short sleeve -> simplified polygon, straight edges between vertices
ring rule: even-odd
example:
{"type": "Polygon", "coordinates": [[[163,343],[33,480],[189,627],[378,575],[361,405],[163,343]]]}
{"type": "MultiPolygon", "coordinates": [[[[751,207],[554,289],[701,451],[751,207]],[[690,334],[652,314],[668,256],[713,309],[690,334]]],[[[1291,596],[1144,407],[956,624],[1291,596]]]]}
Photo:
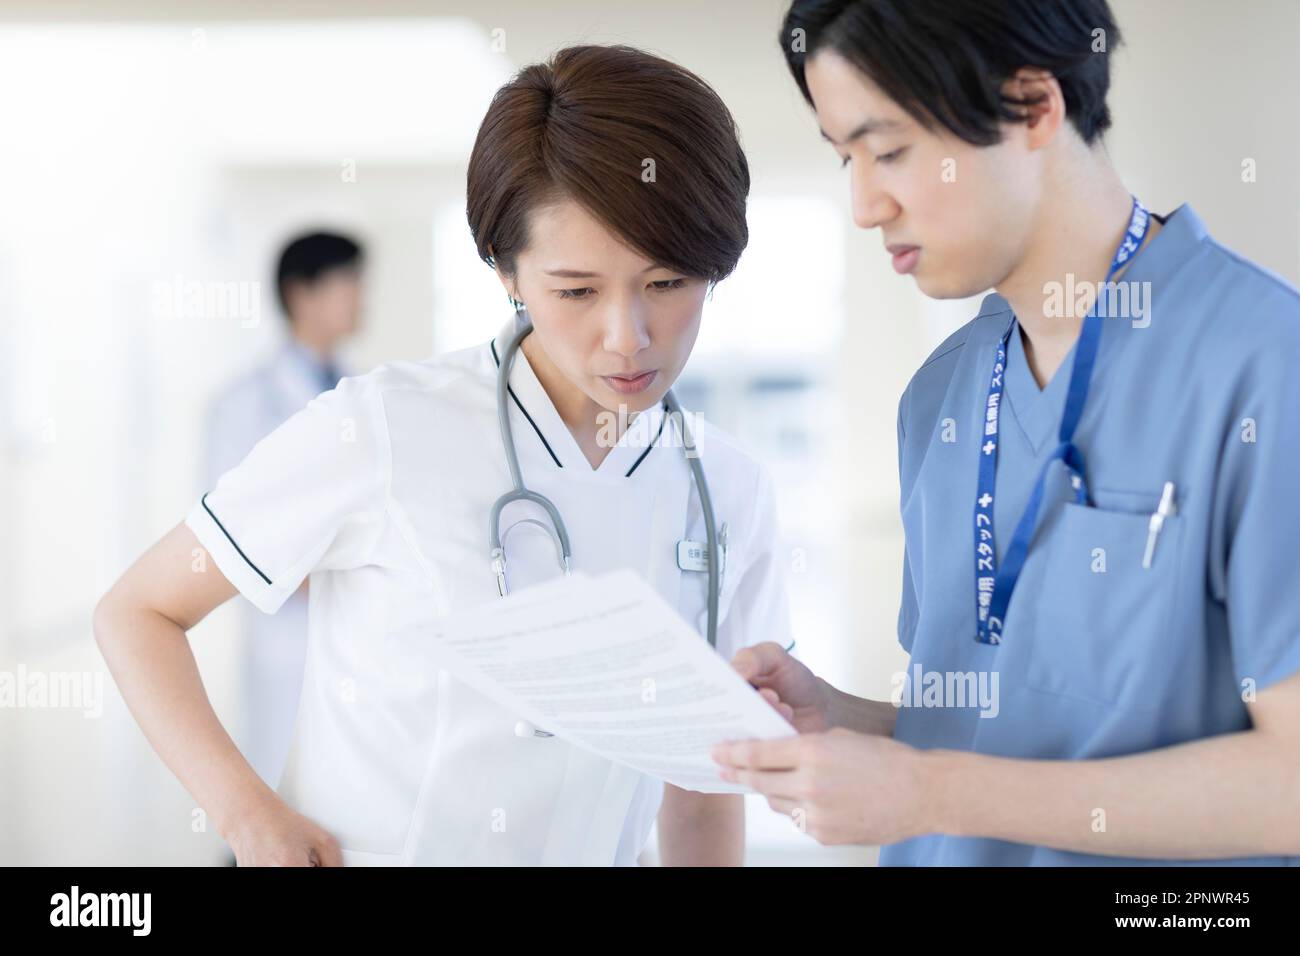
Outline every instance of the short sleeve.
{"type": "Polygon", "coordinates": [[[1237,680],[1251,679],[1260,690],[1300,671],[1300,590],[1297,586],[1295,549],[1300,539],[1300,382],[1300,309],[1296,309],[1296,327],[1285,344],[1278,341],[1252,358],[1242,377],[1221,459],[1213,522],[1218,547],[1212,547],[1211,595],[1226,605],[1227,625],[1237,680]]]}
{"type": "Polygon", "coordinates": [[[717,651],[727,662],[742,648],[770,640],[791,649],[793,641],[786,570],[779,542],[779,526],[773,482],[765,469],[759,468],[751,531],[742,553],[743,566],[738,568],[727,567],[725,573],[741,575],[731,598],[728,612],[719,624],[717,639],[717,651]]]}
{"type": "Polygon", "coordinates": [[[386,518],[391,456],[381,393],[367,377],[343,378],[336,388],[322,393],[254,445],[238,464],[221,474],[214,486],[196,501],[184,520],[225,576],[261,611],[273,614],[314,570],[361,567],[382,536],[386,518]]]}
{"type": "MultiPolygon", "coordinates": [[[[900,644],[910,655],[915,634],[918,614],[918,606],[906,544],[904,543],[901,601],[897,625],[897,636],[900,644]]],[[[897,421],[897,433],[900,491],[900,507],[906,499],[908,490],[903,466],[906,435],[904,415],[908,394],[906,390],[899,402],[897,421]]]]}

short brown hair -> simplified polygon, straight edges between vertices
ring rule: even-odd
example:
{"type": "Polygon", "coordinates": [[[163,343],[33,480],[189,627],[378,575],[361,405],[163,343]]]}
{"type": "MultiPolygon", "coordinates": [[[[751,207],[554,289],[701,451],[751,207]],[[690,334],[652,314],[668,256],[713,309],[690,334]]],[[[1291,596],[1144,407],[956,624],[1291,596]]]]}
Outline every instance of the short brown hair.
{"type": "Polygon", "coordinates": [[[528,213],[557,201],[574,200],[630,246],[654,262],[686,275],[718,281],[733,271],[749,239],[744,209],[751,179],[732,116],[718,95],[700,77],[662,58],[629,47],[587,45],[561,49],[547,62],[526,67],[496,93],[478,132],[467,170],[467,218],[481,259],[512,276],[517,255],[528,246],[528,213]],[[642,180],[646,160],[653,160],[653,181],[642,180]]]}

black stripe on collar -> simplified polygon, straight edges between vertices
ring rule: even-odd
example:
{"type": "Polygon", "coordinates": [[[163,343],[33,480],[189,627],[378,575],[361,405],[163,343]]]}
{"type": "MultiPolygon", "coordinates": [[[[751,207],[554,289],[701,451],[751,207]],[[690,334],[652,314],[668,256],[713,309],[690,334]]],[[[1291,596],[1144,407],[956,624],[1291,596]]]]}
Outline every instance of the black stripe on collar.
{"type": "Polygon", "coordinates": [[[626,473],[624,477],[630,477],[637,468],[658,443],[662,434],[663,429],[669,413],[666,405],[664,405],[664,414],[661,418],[661,422],[657,433],[654,439],[637,459],[626,473]]]}
{"type": "MultiPolygon", "coordinates": [[[[517,397],[512,388],[508,384],[507,389],[511,398],[532,427],[548,453],[557,466],[563,468],[562,464],[547,441],[544,435],[532,417],[524,407],[517,397]]],[[[494,340],[489,343],[496,368],[500,369],[500,362],[494,340]]]]}

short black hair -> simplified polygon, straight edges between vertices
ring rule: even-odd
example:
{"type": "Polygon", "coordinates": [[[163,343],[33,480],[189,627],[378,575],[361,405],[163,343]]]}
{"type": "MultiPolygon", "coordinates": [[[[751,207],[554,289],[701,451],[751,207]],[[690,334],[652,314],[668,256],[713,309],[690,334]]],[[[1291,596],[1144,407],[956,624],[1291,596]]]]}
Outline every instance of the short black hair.
{"type": "Polygon", "coordinates": [[[527,66],[495,94],[480,127],[467,168],[467,218],[481,258],[513,276],[519,254],[528,247],[530,212],[561,199],[571,199],[653,263],[716,283],[734,270],[748,241],[746,202],[752,181],[733,117],[717,93],[697,75],[670,61],[629,46],[579,45],[558,50],[548,61],[527,66]],[[650,180],[645,178],[646,163],[652,167],[650,180]]]}
{"type": "Polygon", "coordinates": [[[315,282],[326,272],[339,268],[358,268],[363,257],[362,247],[350,237],[326,232],[313,232],[296,237],[287,244],[280,255],[277,270],[277,291],[280,302],[287,318],[286,286],[290,281],[315,282]]]}
{"type": "Polygon", "coordinates": [[[1086,144],[1092,144],[1112,123],[1106,100],[1110,82],[1110,54],[1122,40],[1107,0],[794,0],[785,18],[780,41],[788,65],[806,101],[813,106],[805,75],[806,60],[824,48],[834,51],[862,71],[925,128],[932,129],[936,121],[966,142],[985,147],[1001,141],[1000,121],[1024,122],[1023,108],[1037,101],[1007,97],[1002,90],[1003,83],[1023,67],[1041,68],[1055,76],[1063,92],[1067,116],[1086,144]]]}

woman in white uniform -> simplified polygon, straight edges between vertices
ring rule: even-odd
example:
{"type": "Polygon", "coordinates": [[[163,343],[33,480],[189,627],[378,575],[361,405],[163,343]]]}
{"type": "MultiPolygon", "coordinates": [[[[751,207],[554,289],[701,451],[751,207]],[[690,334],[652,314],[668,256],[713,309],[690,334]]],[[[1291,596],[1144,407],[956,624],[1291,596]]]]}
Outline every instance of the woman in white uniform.
{"type": "MultiPolygon", "coordinates": [[[[730,114],[706,83],[671,63],[625,47],[577,47],[523,71],[497,93],[480,128],[467,171],[467,217],[480,254],[496,271],[515,307],[481,346],[417,362],[393,361],[320,395],[260,443],[124,574],[96,608],[95,633],[118,685],[150,742],[234,848],[240,864],[635,864],[657,815],[664,863],[739,864],[743,854],[743,805],[738,795],[685,792],[594,756],[557,738],[519,731],[517,717],[438,668],[430,652],[430,631],[441,615],[501,599],[488,545],[489,513],[513,482],[498,425],[497,373],[509,345],[531,323],[510,369],[507,409],[526,486],[552,500],[567,525],[574,569],[591,573],[634,568],[705,634],[709,575],[678,561],[678,542],[706,540],[704,516],[685,447],[690,430],[725,541],[715,646],[728,660],[742,645],[788,640],[789,624],[770,482],[761,467],[705,422],[665,412],[670,388],[692,351],[708,289],[732,271],[747,241],[745,206],[750,178],[730,114]],[[231,742],[207,701],[185,632],[237,591],[270,614],[310,575],[308,659],[294,742],[277,792],[263,784],[231,742]]],[[[500,514],[511,591],[560,575],[549,515],[532,501],[515,501],[500,514]]]]}

